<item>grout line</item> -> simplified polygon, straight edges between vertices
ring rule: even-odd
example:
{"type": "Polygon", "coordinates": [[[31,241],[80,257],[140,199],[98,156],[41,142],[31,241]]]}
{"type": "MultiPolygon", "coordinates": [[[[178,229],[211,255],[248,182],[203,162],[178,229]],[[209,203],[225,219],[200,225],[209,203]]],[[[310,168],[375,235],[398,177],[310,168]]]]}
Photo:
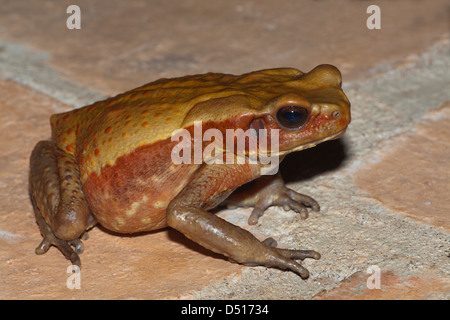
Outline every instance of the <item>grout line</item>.
{"type": "MultiPolygon", "coordinates": [[[[25,46],[8,42],[0,41],[0,76],[4,78],[13,80],[58,100],[65,104],[70,105],[77,108],[105,98],[105,96],[99,92],[85,87],[75,83],[61,76],[59,72],[48,65],[49,54],[41,52],[34,52],[25,46]]],[[[61,109],[54,112],[61,112],[66,110],[61,109]]]]}

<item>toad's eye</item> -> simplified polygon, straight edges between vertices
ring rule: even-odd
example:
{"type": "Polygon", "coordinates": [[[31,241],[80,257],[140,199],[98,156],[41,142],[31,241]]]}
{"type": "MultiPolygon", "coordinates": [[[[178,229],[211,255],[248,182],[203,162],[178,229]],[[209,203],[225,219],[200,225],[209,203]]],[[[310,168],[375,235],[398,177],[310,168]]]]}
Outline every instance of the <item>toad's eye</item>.
{"type": "Polygon", "coordinates": [[[294,105],[285,106],[280,108],[277,112],[276,117],[278,124],[288,129],[298,129],[306,123],[308,119],[309,115],[309,111],[307,108],[294,105]]]}

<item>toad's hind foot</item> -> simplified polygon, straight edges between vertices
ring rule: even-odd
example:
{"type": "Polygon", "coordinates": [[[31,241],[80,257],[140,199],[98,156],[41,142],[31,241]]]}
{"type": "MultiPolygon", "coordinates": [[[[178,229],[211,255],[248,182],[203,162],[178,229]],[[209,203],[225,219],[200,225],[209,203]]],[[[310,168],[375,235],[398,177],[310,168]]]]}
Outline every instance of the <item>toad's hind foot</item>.
{"type": "Polygon", "coordinates": [[[58,149],[52,141],[40,141],[33,150],[30,159],[29,192],[35,215],[43,240],[35,250],[36,254],[44,254],[52,245],[58,248],[72,264],[81,265],[79,255],[83,250],[83,245],[80,239],[88,228],[95,224],[95,220],[91,214],[87,203],[85,199],[79,178],[79,172],[76,160],[73,155],[63,153],[63,151],[58,149]]]}
{"type": "Polygon", "coordinates": [[[84,249],[84,245],[80,239],[76,239],[69,241],[63,240],[56,237],[52,231],[50,227],[39,214],[36,214],[36,219],[38,223],[43,239],[41,243],[36,247],[35,252],[36,254],[41,255],[47,252],[52,245],[58,248],[68,260],[70,260],[73,265],[76,265],[81,268],[81,262],[80,258],[78,254],[82,253],[84,249]]]}

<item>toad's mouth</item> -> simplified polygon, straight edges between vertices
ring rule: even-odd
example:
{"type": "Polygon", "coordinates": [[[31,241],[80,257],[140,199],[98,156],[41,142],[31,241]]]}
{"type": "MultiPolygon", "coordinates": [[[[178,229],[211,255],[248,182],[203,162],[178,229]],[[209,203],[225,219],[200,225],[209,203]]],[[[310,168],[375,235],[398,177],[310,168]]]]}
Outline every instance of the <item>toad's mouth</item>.
{"type": "Polygon", "coordinates": [[[243,150],[243,152],[236,152],[236,150],[226,150],[226,148],[222,148],[222,143],[214,145],[214,154],[209,155],[207,154],[203,154],[205,164],[214,163],[217,154],[227,155],[226,160],[228,164],[229,159],[236,161],[235,157],[239,159],[236,163],[254,163],[267,164],[274,161],[279,162],[286,154],[311,148],[323,142],[336,139],[342,136],[346,130],[345,128],[331,135],[296,146],[290,149],[278,151],[278,148],[266,149],[262,147],[248,150],[243,150]]]}
{"type": "Polygon", "coordinates": [[[338,139],[339,138],[345,133],[346,129],[346,128],[330,136],[307,143],[296,147],[292,149],[286,151],[282,151],[282,152],[286,152],[288,153],[296,151],[298,151],[310,148],[316,146],[316,145],[326,141],[338,139]]]}
{"type": "Polygon", "coordinates": [[[275,153],[271,152],[267,152],[263,150],[259,150],[259,154],[263,156],[270,157],[281,157],[293,152],[299,151],[311,148],[317,145],[326,141],[337,139],[341,137],[345,132],[347,128],[344,128],[336,133],[329,136],[306,143],[287,150],[283,150],[275,153]]]}

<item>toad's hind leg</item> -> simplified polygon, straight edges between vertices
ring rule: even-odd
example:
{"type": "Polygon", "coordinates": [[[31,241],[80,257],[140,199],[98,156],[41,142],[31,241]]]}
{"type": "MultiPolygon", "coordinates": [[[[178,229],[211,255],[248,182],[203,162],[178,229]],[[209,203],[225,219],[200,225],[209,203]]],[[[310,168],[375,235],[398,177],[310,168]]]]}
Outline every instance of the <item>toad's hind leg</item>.
{"type": "Polygon", "coordinates": [[[35,215],[43,240],[36,249],[36,254],[42,254],[48,251],[51,245],[57,247],[72,264],[81,265],[78,254],[83,251],[83,244],[79,238],[90,226],[94,225],[95,221],[90,212],[80,184],[78,166],[73,156],[58,150],[52,141],[40,141],[33,150],[30,160],[29,191],[35,215]]]}

